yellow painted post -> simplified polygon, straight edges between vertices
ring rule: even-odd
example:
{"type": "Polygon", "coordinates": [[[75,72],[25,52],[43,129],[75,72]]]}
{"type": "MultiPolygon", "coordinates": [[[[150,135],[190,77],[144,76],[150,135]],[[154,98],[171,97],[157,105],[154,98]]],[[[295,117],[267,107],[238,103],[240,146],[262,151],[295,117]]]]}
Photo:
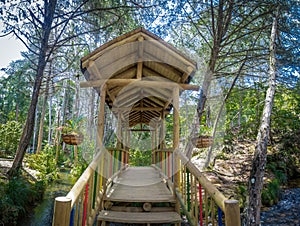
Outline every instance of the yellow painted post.
{"type": "Polygon", "coordinates": [[[71,199],[66,197],[56,197],[55,199],[54,208],[53,221],[52,226],[69,226],[70,222],[71,208],[71,199]]]}
{"type": "Polygon", "coordinates": [[[239,204],[237,200],[226,200],[224,201],[225,207],[225,225],[228,226],[239,226],[241,225],[240,212],[239,204]]]}

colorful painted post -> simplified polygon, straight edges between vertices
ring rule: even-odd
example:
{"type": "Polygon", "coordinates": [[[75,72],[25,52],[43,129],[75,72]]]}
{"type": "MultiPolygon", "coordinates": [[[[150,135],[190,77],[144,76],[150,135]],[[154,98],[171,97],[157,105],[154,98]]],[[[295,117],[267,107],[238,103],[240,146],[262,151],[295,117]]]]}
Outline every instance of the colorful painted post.
{"type": "Polygon", "coordinates": [[[71,211],[70,218],[70,226],[73,226],[74,225],[74,221],[76,206],[76,205],[75,203],[71,211]]]}
{"type": "Polygon", "coordinates": [[[202,186],[199,182],[199,188],[198,186],[199,192],[199,220],[200,226],[203,226],[203,205],[202,190],[202,186]]]}
{"type": "Polygon", "coordinates": [[[113,165],[113,171],[111,176],[116,172],[117,158],[118,160],[117,153],[118,155],[118,150],[114,150],[113,165]]]}
{"type": "Polygon", "coordinates": [[[119,160],[118,170],[121,170],[122,166],[122,155],[124,150],[120,150],[119,157],[118,162],[119,160]]]}
{"type": "Polygon", "coordinates": [[[97,174],[98,170],[98,166],[94,172],[94,181],[93,194],[92,207],[94,210],[95,206],[96,199],[97,189],[97,184],[98,172],[97,174]]]}
{"type": "Polygon", "coordinates": [[[187,199],[188,211],[190,211],[191,204],[190,191],[190,174],[188,169],[186,169],[187,184],[187,199]]]}
{"type": "Polygon", "coordinates": [[[112,176],[113,172],[113,151],[114,150],[110,151],[110,172],[108,176],[108,178],[112,176]]]}
{"type": "Polygon", "coordinates": [[[218,226],[222,226],[222,211],[220,207],[218,207],[218,226]]]}

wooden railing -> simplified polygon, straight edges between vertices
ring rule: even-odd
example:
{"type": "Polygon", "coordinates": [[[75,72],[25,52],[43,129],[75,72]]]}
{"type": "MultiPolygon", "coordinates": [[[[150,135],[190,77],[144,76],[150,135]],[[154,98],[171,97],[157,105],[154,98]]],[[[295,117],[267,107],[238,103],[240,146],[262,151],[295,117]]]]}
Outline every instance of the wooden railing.
{"type": "Polygon", "coordinates": [[[212,225],[241,226],[239,204],[237,200],[228,199],[207,179],[203,175],[195,165],[187,159],[185,155],[179,151],[175,152],[163,150],[163,151],[155,151],[155,164],[166,176],[169,182],[174,181],[174,177],[180,177],[176,181],[177,185],[174,190],[175,190],[176,196],[180,203],[183,211],[191,225],[212,225]],[[173,161],[170,165],[177,166],[177,169],[173,168],[172,174],[173,176],[166,174],[166,170],[165,165],[169,165],[169,161],[173,161]],[[169,156],[169,158],[165,158],[165,156],[169,156]]]}
{"type": "Polygon", "coordinates": [[[52,226],[68,226],[78,225],[87,226],[92,225],[96,219],[96,215],[103,207],[103,196],[113,180],[123,170],[127,167],[128,157],[128,151],[122,150],[109,149],[107,150],[102,150],[98,152],[88,167],[77,181],[68,194],[64,197],[56,197],[55,202],[52,226]]]}
{"type": "Polygon", "coordinates": [[[161,150],[154,150],[152,154],[153,156],[153,164],[157,166],[167,177],[173,181],[173,176],[174,168],[173,161],[174,163],[173,149],[163,149],[161,150]]]}

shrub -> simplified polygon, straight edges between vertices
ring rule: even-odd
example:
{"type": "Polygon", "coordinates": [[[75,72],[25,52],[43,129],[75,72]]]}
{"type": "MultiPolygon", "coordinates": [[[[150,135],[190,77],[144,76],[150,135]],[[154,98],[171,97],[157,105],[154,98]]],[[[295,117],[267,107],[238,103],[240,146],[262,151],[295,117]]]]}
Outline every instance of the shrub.
{"type": "Polygon", "coordinates": [[[16,121],[9,121],[5,124],[0,124],[0,153],[5,157],[14,155],[17,149],[22,130],[22,124],[16,121]]]}
{"type": "Polygon", "coordinates": [[[38,154],[26,154],[25,157],[25,161],[28,167],[32,169],[36,170],[40,173],[36,176],[38,176],[38,180],[42,180],[46,184],[58,178],[58,172],[59,174],[58,168],[57,168],[55,159],[54,154],[53,146],[47,145],[46,145],[42,152],[38,154]]]}
{"type": "Polygon", "coordinates": [[[27,211],[26,212],[26,207],[33,204],[38,197],[38,193],[34,188],[34,186],[21,177],[15,177],[10,180],[6,183],[1,183],[0,200],[0,210],[1,208],[0,217],[0,222],[6,225],[16,225],[18,218],[25,215],[27,211]]]}
{"type": "Polygon", "coordinates": [[[265,206],[271,206],[277,203],[279,198],[280,192],[280,183],[278,179],[274,179],[266,185],[262,192],[262,204],[265,206]]]}
{"type": "Polygon", "coordinates": [[[131,150],[130,153],[130,165],[135,166],[147,166],[151,165],[152,161],[152,155],[151,151],[145,151],[135,150],[131,150]]]}

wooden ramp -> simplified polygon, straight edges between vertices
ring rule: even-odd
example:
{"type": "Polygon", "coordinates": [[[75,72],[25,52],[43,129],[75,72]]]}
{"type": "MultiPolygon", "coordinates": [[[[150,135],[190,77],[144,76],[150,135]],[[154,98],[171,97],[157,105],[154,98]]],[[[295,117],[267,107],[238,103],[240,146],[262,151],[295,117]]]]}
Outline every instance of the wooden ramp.
{"type": "Polygon", "coordinates": [[[105,209],[101,211],[98,217],[98,222],[104,224],[107,222],[111,222],[141,224],[147,224],[145,225],[167,223],[174,224],[178,224],[182,221],[180,215],[175,212],[174,205],[176,201],[174,196],[163,179],[161,177],[160,171],[151,166],[149,167],[129,167],[115,180],[112,187],[107,192],[104,204],[105,209]]]}

